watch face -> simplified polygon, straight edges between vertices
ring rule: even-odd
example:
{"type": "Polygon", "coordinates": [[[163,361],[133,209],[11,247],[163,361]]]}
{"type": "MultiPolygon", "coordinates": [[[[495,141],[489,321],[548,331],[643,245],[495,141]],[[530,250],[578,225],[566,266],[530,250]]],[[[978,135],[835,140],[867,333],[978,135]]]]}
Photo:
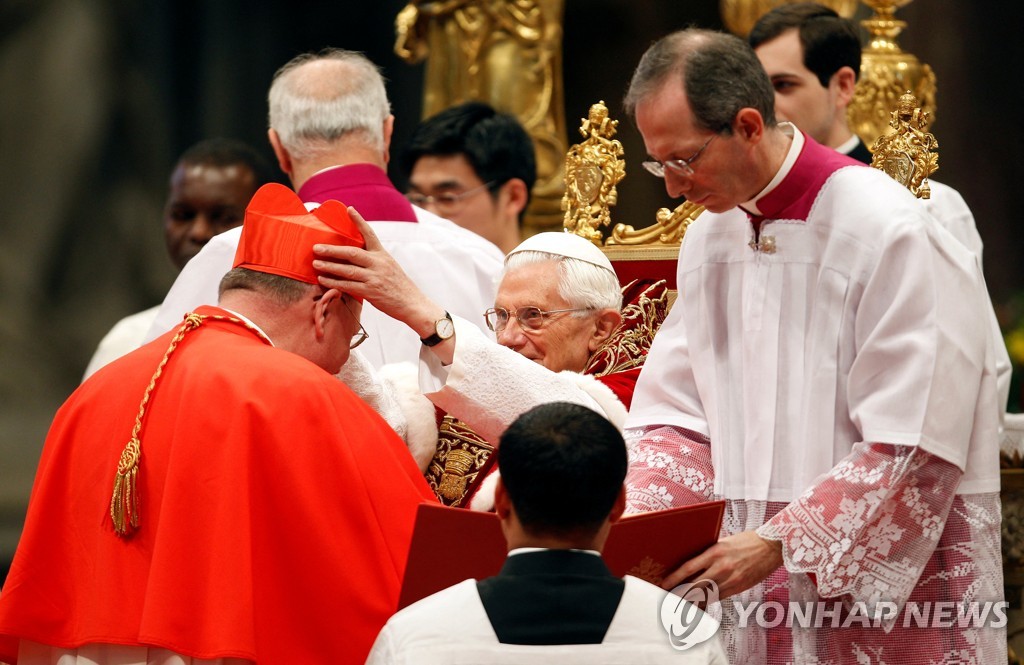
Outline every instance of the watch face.
{"type": "Polygon", "coordinates": [[[454,333],[454,326],[452,320],[445,318],[436,322],[435,329],[436,327],[436,334],[442,339],[449,339],[454,333]]]}

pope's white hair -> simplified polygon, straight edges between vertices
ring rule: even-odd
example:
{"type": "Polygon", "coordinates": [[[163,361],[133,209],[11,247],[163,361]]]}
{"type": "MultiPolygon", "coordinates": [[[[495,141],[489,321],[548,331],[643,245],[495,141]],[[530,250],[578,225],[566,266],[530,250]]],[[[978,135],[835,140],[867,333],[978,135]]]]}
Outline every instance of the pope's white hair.
{"type": "Polygon", "coordinates": [[[522,250],[509,255],[506,259],[502,277],[524,266],[554,260],[558,265],[559,279],[558,292],[572,308],[604,309],[609,307],[620,311],[622,303],[622,293],[616,275],[608,270],[587,261],[540,251],[522,250]]]}
{"type": "Polygon", "coordinates": [[[269,126],[277,132],[283,145],[295,159],[309,159],[321,151],[330,149],[335,141],[343,137],[361,141],[373,149],[385,150],[383,126],[391,111],[383,79],[377,67],[361,53],[339,49],[331,49],[316,53],[308,53],[296,57],[279,69],[275,75],[268,94],[269,126]]]}

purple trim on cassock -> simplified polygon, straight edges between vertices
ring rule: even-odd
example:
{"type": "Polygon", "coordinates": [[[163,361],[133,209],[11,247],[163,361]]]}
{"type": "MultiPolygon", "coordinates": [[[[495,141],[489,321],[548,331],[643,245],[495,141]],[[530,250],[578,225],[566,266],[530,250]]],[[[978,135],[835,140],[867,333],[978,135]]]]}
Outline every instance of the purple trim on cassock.
{"type": "Polygon", "coordinates": [[[351,164],[328,169],[312,176],[298,189],[298,195],[303,202],[321,203],[330,199],[335,199],[355,208],[366,220],[381,221],[418,222],[412,204],[396,189],[383,170],[371,164],[351,164]]]}
{"type": "Polygon", "coordinates": [[[839,169],[851,166],[865,167],[864,163],[819,144],[804,133],[804,145],[792,168],[779,185],[762,197],[757,200],[756,204],[764,219],[780,219],[806,221],[812,206],[826,180],[839,169]]]}

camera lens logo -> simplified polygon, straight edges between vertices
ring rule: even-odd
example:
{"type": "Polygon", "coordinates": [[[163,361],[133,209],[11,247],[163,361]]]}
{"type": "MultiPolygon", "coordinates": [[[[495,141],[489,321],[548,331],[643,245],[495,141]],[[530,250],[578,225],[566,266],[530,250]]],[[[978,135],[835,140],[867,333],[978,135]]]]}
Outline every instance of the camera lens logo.
{"type": "Polygon", "coordinates": [[[662,602],[660,610],[660,618],[663,627],[666,631],[671,645],[674,649],[682,651],[687,650],[712,638],[718,631],[721,615],[717,584],[710,580],[699,580],[694,582],[680,585],[668,592],[662,602]]]}

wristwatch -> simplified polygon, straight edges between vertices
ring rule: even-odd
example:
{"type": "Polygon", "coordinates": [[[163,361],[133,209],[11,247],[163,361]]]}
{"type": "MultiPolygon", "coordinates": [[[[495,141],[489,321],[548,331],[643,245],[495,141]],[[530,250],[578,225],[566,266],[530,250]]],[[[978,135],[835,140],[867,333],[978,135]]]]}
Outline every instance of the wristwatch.
{"type": "Polygon", "coordinates": [[[449,313],[446,310],[445,317],[435,321],[435,333],[425,338],[421,338],[421,342],[428,347],[432,347],[447,339],[451,338],[455,333],[453,321],[449,313]]]}

